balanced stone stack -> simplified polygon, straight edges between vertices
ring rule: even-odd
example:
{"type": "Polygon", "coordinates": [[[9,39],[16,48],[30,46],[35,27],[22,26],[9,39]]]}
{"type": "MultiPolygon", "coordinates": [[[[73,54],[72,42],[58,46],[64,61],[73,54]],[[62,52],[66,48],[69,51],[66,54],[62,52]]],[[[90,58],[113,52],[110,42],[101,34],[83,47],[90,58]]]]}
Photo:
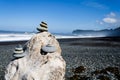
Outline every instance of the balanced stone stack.
{"type": "Polygon", "coordinates": [[[48,28],[47,23],[43,22],[42,21],[39,27],[37,27],[38,32],[39,31],[48,31],[48,28]]]}
{"type": "Polygon", "coordinates": [[[21,48],[21,46],[16,47],[14,53],[14,55],[12,55],[16,58],[10,62],[6,68],[5,76],[5,80],[64,80],[65,70],[66,64],[64,60],[61,55],[61,49],[59,44],[55,37],[50,33],[45,31],[46,32],[41,32],[36,34],[25,44],[23,48],[21,48]],[[20,55],[18,57],[18,54],[22,54],[20,55]],[[19,53],[20,52],[22,53],[19,53]]]}
{"type": "Polygon", "coordinates": [[[23,49],[21,45],[18,45],[15,49],[13,55],[13,57],[18,58],[24,57],[25,56],[23,52],[23,49]]]}

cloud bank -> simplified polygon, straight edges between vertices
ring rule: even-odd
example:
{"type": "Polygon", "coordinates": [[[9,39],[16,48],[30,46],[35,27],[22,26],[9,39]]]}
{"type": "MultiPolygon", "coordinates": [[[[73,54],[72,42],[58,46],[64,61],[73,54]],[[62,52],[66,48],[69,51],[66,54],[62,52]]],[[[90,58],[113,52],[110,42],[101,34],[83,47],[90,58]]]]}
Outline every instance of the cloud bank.
{"type": "Polygon", "coordinates": [[[119,22],[119,20],[114,12],[110,12],[110,13],[106,15],[103,19],[95,21],[101,25],[106,24],[112,24],[110,25],[114,24],[118,24],[119,22]]]}
{"type": "Polygon", "coordinates": [[[97,24],[108,28],[112,28],[119,27],[120,25],[120,19],[119,15],[115,14],[117,13],[111,12],[110,13],[105,15],[105,17],[104,17],[100,20],[96,20],[96,22],[97,24]]]}
{"type": "Polygon", "coordinates": [[[117,19],[108,17],[104,18],[103,17],[103,22],[108,23],[113,23],[111,24],[116,23],[117,23],[117,19]]]}
{"type": "Polygon", "coordinates": [[[101,20],[105,23],[114,24],[118,22],[117,17],[116,19],[116,14],[114,12],[110,12],[107,16],[106,14],[106,17],[105,17],[101,20]]]}

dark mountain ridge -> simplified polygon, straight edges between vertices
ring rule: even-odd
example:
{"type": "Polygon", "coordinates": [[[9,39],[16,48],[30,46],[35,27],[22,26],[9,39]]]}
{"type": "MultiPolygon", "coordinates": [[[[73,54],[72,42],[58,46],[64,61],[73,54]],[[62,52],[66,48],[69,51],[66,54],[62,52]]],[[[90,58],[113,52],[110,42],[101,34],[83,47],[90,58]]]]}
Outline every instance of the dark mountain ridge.
{"type": "Polygon", "coordinates": [[[77,35],[90,36],[101,36],[106,37],[104,36],[111,37],[115,37],[113,36],[118,37],[120,37],[120,27],[114,29],[110,29],[98,30],[83,30],[77,29],[72,32],[72,34],[77,35]]]}

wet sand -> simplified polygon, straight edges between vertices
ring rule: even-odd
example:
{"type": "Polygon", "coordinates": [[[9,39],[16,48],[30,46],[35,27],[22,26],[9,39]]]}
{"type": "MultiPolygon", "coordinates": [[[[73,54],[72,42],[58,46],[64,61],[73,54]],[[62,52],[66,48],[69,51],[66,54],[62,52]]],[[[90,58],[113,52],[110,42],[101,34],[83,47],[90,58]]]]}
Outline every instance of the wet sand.
{"type": "MultiPolygon", "coordinates": [[[[65,60],[67,64],[66,69],[66,80],[97,80],[98,78],[101,80],[105,78],[105,80],[111,80],[114,78],[116,79],[114,80],[119,80],[120,74],[120,38],[112,38],[108,37],[110,38],[89,38],[65,39],[60,39],[58,40],[62,49],[62,55],[65,60]],[[109,67],[109,72],[108,70],[109,67]]],[[[12,54],[14,49],[17,44],[21,44],[24,45],[26,41],[21,41],[23,42],[10,42],[0,43],[0,76],[0,80],[5,80],[3,79],[5,68],[12,58],[12,54]]]]}

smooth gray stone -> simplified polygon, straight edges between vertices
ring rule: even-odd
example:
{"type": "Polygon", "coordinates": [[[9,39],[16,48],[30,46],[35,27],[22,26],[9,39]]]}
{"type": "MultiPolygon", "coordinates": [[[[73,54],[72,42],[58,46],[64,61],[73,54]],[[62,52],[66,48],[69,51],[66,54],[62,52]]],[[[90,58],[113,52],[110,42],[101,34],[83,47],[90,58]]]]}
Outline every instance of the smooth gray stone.
{"type": "Polygon", "coordinates": [[[42,51],[50,53],[52,53],[56,51],[56,47],[52,45],[46,45],[42,47],[42,51]]]}
{"type": "Polygon", "coordinates": [[[14,57],[18,58],[23,57],[27,55],[26,53],[13,53],[13,57],[14,57]]]}

